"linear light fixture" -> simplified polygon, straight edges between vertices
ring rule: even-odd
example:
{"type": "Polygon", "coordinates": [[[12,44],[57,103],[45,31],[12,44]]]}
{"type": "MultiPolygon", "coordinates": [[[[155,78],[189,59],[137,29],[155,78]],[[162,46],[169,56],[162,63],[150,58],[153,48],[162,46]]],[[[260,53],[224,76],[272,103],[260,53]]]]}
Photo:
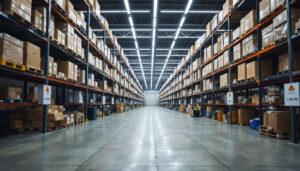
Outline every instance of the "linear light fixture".
{"type": "Polygon", "coordinates": [[[157,12],[158,4],[158,0],[154,0],[153,5],[154,3],[153,8],[153,17],[152,32],[153,32],[152,39],[152,47],[151,64],[151,79],[150,86],[151,88],[149,89],[152,89],[153,77],[154,62],[155,54],[155,50],[156,46],[155,45],[156,37],[157,21],[157,12]]]}
{"type": "MultiPolygon", "coordinates": [[[[127,11],[125,10],[100,10],[99,12],[104,14],[107,13],[127,13],[127,11]]],[[[150,10],[131,10],[133,11],[129,11],[132,13],[150,13],[150,10]]]]}
{"type": "MultiPolygon", "coordinates": [[[[187,51],[191,49],[178,48],[177,49],[173,49],[173,51],[187,51]]],[[[167,51],[171,49],[165,48],[156,48],[156,51],[167,51]]],[[[129,51],[133,51],[134,49],[134,51],[137,49],[133,48],[125,48],[122,50],[129,51]]],[[[146,48],[139,48],[140,51],[149,51],[152,49],[146,48]]]]}
{"type": "Polygon", "coordinates": [[[148,89],[147,83],[146,81],[144,72],[143,67],[141,60],[141,56],[139,51],[139,47],[138,44],[135,30],[133,20],[131,14],[130,8],[128,0],[124,0],[125,5],[127,14],[128,14],[128,18],[131,28],[132,33],[134,40],[135,45],[137,54],[138,56],[139,61],[141,70],[142,72],[143,77],[146,89],[148,89]]]}
{"type": "MultiPolygon", "coordinates": [[[[160,75],[155,87],[156,90],[157,88],[157,87],[159,83],[164,72],[166,66],[168,62],[170,56],[172,52],[172,50],[174,47],[179,34],[180,33],[176,34],[171,46],[171,47],[166,60],[163,68],[160,75]],[[177,38],[176,36],[177,34],[177,38]]],[[[186,7],[184,11],[184,13],[181,19],[179,26],[177,30],[177,32],[180,32],[182,26],[183,26],[185,19],[185,18],[189,11],[192,4],[193,0],[189,0],[186,7]]]]}
{"type": "MultiPolygon", "coordinates": [[[[216,14],[220,12],[219,10],[190,10],[189,13],[195,13],[210,14],[216,14]]],[[[183,13],[188,14],[184,12],[186,12],[186,10],[185,11],[181,10],[171,10],[165,9],[167,10],[161,10],[160,13],[183,13]]],[[[189,8],[185,8],[187,9],[189,8]]]]}

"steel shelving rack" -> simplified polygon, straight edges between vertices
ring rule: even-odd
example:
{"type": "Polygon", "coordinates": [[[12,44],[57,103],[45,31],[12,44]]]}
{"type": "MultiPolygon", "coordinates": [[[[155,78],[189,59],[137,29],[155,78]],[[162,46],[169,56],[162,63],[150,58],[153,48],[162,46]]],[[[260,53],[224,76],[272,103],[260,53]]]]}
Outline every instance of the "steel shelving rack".
{"type": "MultiPolygon", "coordinates": [[[[264,86],[287,83],[300,80],[300,73],[293,70],[293,49],[299,45],[300,39],[300,34],[292,34],[291,16],[291,8],[299,8],[300,4],[299,0],[286,0],[285,6],[282,6],[267,18],[261,21],[259,19],[259,4],[260,0],[251,0],[253,1],[240,0],[231,10],[229,14],[219,24],[205,40],[195,52],[167,82],[163,86],[160,90],[160,95],[159,102],[163,105],[174,105],[176,109],[181,102],[181,99],[185,101],[190,100],[190,104],[195,104],[194,99],[200,99],[199,102],[202,110],[204,106],[213,106],[213,112],[216,106],[228,107],[229,119],[229,124],[231,124],[232,112],[232,106],[257,107],[259,110],[260,124],[263,124],[263,108],[271,106],[282,107],[286,107],[282,104],[266,104],[262,102],[263,90],[264,86]],[[285,10],[287,11],[287,24],[288,30],[287,39],[263,49],[261,43],[262,38],[261,29],[271,23],[272,19],[285,10]],[[288,53],[289,65],[289,69],[287,73],[274,75],[266,78],[262,78],[261,71],[261,60],[267,57],[268,54],[275,54],[283,51],[288,53]],[[259,104],[237,104],[229,105],[221,103],[216,104],[215,99],[216,95],[232,91],[238,91],[242,90],[247,91],[251,88],[258,88],[259,96],[259,104]],[[253,61],[257,59],[258,65],[258,80],[235,85],[232,85],[232,69],[236,68],[239,64],[249,61],[253,61]],[[233,62],[231,59],[232,55],[233,46],[241,42],[243,39],[252,34],[253,33],[257,33],[257,52],[246,57],[238,61],[233,62]],[[238,22],[242,17],[240,13],[247,14],[244,12],[249,12],[252,8],[256,9],[257,25],[246,33],[236,40],[232,40],[231,35],[231,30],[237,26],[238,22]],[[205,47],[212,45],[212,50],[214,44],[216,32],[221,28],[226,29],[229,34],[229,45],[209,59],[208,61],[204,62],[203,51],[205,47]],[[215,70],[213,65],[213,72],[205,76],[202,75],[202,68],[213,61],[227,50],[229,51],[228,65],[222,68],[215,70]],[[226,72],[228,72],[229,76],[229,87],[216,89],[214,82],[216,78],[214,77],[226,72]],[[192,72],[184,77],[183,76],[187,66],[192,63],[196,58],[200,58],[200,65],[196,70],[192,68],[192,72]],[[203,91],[203,80],[208,78],[212,78],[213,82],[213,89],[209,90],[203,91]],[[175,95],[183,89],[187,90],[187,88],[192,88],[192,94],[180,97],[175,95]],[[179,89],[174,90],[178,85],[183,83],[185,79],[191,77],[191,83],[179,89]],[[213,104],[203,103],[203,97],[211,96],[213,104]],[[196,80],[193,80],[193,75],[200,70],[200,79],[196,80]],[[200,84],[200,92],[193,92],[195,84],[200,84]],[[175,86],[170,84],[180,75],[182,79],[179,81],[175,82],[175,86]]],[[[295,107],[290,107],[291,115],[291,120],[292,142],[296,143],[296,124],[295,107]]]]}
{"type": "MultiPolygon", "coordinates": [[[[40,47],[42,54],[45,58],[44,69],[44,73],[42,74],[28,71],[24,71],[0,65],[0,77],[11,78],[23,81],[23,95],[24,101],[26,101],[28,82],[49,85],[57,87],[56,98],[56,104],[67,106],[84,106],[85,110],[85,117],[87,117],[87,110],[88,106],[97,106],[104,112],[106,106],[111,106],[113,113],[114,111],[116,102],[124,102],[133,105],[143,105],[143,90],[125,58],[115,44],[112,38],[95,14],[95,13],[86,0],[70,0],[73,2],[75,10],[85,11],[85,19],[87,24],[85,32],[78,28],[69,20],[53,5],[51,0],[32,0],[33,5],[45,6],[47,10],[46,31],[44,34],[39,32],[27,25],[0,11],[0,31],[7,33],[23,41],[28,41],[40,47]],[[85,60],[71,53],[62,47],[56,44],[50,37],[50,18],[51,14],[54,15],[61,20],[68,23],[73,27],[75,32],[82,40],[85,51],[85,60]],[[85,70],[85,84],[77,83],[59,79],[49,76],[48,65],[49,56],[59,56],[63,60],[68,60],[78,65],[78,67],[85,70]],[[91,25],[91,28],[104,29],[103,38],[104,46],[110,46],[113,56],[116,56],[121,65],[126,68],[128,72],[135,84],[134,84],[112,63],[108,57],[103,54],[91,41],[89,38],[89,29],[91,25]],[[115,80],[103,72],[97,69],[93,66],[89,65],[88,60],[90,51],[103,60],[103,69],[106,63],[109,68],[115,69],[120,76],[119,80],[115,80]],[[84,103],[65,103],[65,98],[60,98],[65,96],[66,88],[84,92],[84,103]],[[98,80],[106,80],[111,82],[112,91],[108,91],[104,90],[104,86],[100,89],[92,87],[88,85],[88,73],[93,73],[98,80]],[[91,102],[89,98],[96,94],[98,102],[91,102]],[[121,87],[131,94],[127,96],[121,94],[121,87]],[[128,88],[121,81],[122,78],[128,82],[128,88]],[[119,84],[117,94],[114,90],[115,84],[119,84]],[[109,103],[105,97],[109,97],[110,102],[109,103]]],[[[23,102],[19,104],[1,103],[0,108],[19,108],[40,106],[39,104],[23,102]]],[[[43,105],[43,133],[46,133],[47,129],[47,105],[43,105]]]]}

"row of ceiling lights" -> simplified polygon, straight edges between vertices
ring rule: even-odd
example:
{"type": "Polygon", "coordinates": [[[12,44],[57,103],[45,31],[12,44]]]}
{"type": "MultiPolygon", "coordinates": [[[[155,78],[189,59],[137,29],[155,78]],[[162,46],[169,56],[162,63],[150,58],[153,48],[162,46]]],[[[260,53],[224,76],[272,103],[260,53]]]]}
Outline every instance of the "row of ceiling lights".
{"type": "Polygon", "coordinates": [[[125,5],[127,14],[128,16],[129,21],[133,37],[134,37],[134,40],[137,53],[139,60],[140,65],[143,77],[146,88],[147,90],[148,88],[147,83],[145,78],[145,74],[144,73],[142,64],[141,60],[140,51],[139,53],[139,48],[136,36],[136,34],[134,26],[132,16],[131,18],[131,13],[129,5],[128,0],[124,0],[125,5]]]}
{"type": "Polygon", "coordinates": [[[176,41],[178,37],[182,27],[185,21],[186,15],[187,15],[192,4],[193,0],[189,0],[184,12],[184,13],[179,24],[179,26],[176,33],[175,37],[170,48],[170,51],[169,52],[163,68],[159,78],[156,84],[155,88],[156,90],[159,83],[164,72],[166,66],[168,62],[170,56],[175,45],[176,41]]]}
{"type": "MultiPolygon", "coordinates": [[[[195,13],[212,14],[216,14],[220,12],[221,11],[215,10],[192,10],[188,12],[191,13],[195,13]]],[[[165,9],[167,10],[160,10],[160,13],[181,13],[181,14],[185,12],[186,11],[178,10],[171,10],[165,9]]],[[[126,13],[126,11],[122,10],[101,10],[100,13],[126,13]]],[[[152,11],[148,10],[132,10],[131,13],[149,13],[152,11]]]]}
{"type": "Polygon", "coordinates": [[[151,88],[149,89],[152,89],[153,77],[154,62],[155,46],[156,37],[157,21],[157,12],[158,4],[158,0],[154,0],[153,11],[153,23],[152,27],[153,25],[152,32],[153,35],[152,40],[152,49],[151,64],[151,79],[150,86],[151,88]]]}

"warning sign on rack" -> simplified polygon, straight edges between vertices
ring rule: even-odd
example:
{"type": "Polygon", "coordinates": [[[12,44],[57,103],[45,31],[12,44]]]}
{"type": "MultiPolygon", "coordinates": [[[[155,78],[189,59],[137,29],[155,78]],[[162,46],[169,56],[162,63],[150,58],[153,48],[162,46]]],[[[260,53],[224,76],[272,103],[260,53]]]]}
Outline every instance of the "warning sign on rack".
{"type": "Polygon", "coordinates": [[[44,105],[50,105],[51,103],[51,86],[47,85],[42,85],[39,89],[39,94],[38,103],[44,105]]]}
{"type": "Polygon", "coordinates": [[[284,105],[287,106],[300,106],[299,93],[299,84],[298,82],[296,83],[288,83],[284,84],[284,105]]]}
{"type": "Polygon", "coordinates": [[[234,101],[234,96],[233,92],[227,92],[227,105],[233,105],[234,101]]]}

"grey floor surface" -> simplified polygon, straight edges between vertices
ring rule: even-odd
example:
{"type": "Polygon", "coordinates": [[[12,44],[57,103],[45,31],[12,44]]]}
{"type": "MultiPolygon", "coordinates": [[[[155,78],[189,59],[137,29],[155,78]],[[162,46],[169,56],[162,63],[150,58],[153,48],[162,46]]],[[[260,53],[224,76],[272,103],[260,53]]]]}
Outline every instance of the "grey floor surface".
{"type": "Polygon", "coordinates": [[[300,146],[292,144],[287,140],[279,140],[272,138],[259,135],[257,131],[236,125],[230,126],[224,123],[204,118],[192,118],[188,115],[158,107],[144,107],[139,109],[121,114],[117,114],[83,124],[42,135],[38,133],[33,134],[31,133],[16,135],[0,139],[0,170],[28,170],[32,171],[47,170],[59,171],[80,170],[98,170],[117,171],[121,170],[148,171],[157,170],[161,171],[176,170],[184,171],[207,170],[217,171],[222,170],[262,170],[267,171],[296,170],[300,171],[300,146]]]}

